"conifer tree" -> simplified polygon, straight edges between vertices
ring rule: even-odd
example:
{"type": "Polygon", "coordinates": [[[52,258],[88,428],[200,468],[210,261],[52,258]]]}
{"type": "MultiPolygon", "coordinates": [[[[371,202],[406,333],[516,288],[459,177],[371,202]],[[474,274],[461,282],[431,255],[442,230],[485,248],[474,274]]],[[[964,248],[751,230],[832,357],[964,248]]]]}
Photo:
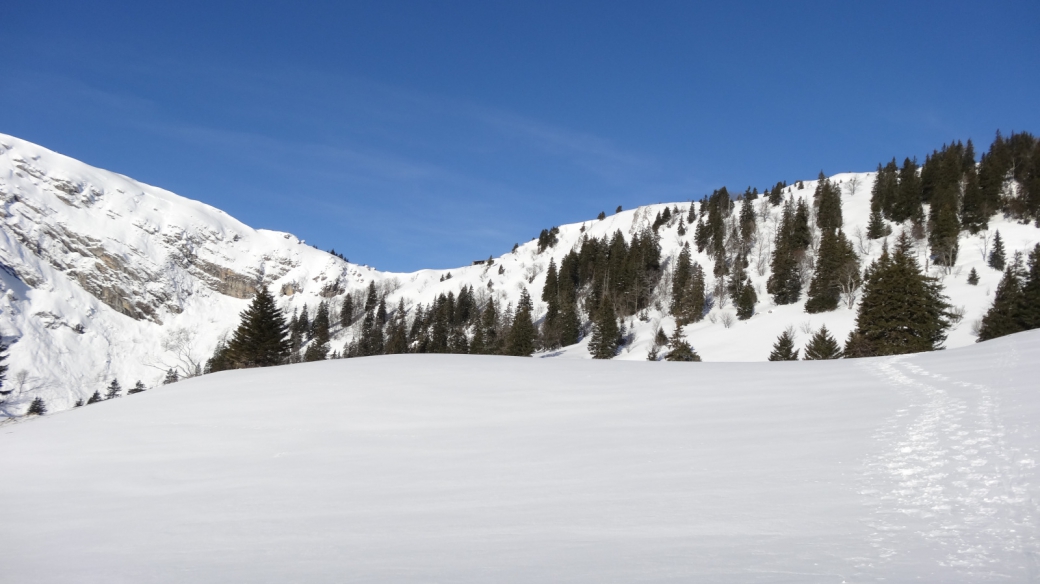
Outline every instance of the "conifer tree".
{"type": "Polygon", "coordinates": [[[344,299],[340,312],[340,324],[344,327],[349,327],[354,321],[355,311],[353,295],[347,294],[344,299]]]}
{"type": "Polygon", "coordinates": [[[533,303],[525,287],[521,292],[521,296],[513,319],[509,334],[506,354],[514,356],[529,356],[535,351],[535,329],[532,321],[533,303]]]}
{"type": "Polygon", "coordinates": [[[769,361],[794,361],[798,360],[799,350],[794,348],[794,344],[793,329],[789,326],[778,338],[768,358],[769,361]]]}
{"type": "Polygon", "coordinates": [[[741,238],[747,247],[750,247],[756,233],[756,217],[753,206],[752,201],[750,197],[745,196],[742,202],[739,219],[740,233],[741,238]]]}
{"type": "Polygon", "coordinates": [[[977,272],[974,266],[969,273],[967,281],[970,285],[977,285],[979,282],[979,277],[977,272]]]}
{"type": "Polygon", "coordinates": [[[311,325],[308,313],[308,308],[305,303],[296,321],[296,329],[292,331],[298,338],[301,344],[311,337],[311,325]]]}
{"type": "Polygon", "coordinates": [[[972,235],[987,228],[990,215],[982,192],[979,176],[974,163],[965,166],[963,194],[961,201],[961,223],[972,235]]]}
{"type": "Polygon", "coordinates": [[[140,393],[146,391],[146,388],[142,382],[142,381],[138,380],[132,388],[127,391],[128,395],[140,393]]]}
{"type": "Polygon", "coordinates": [[[589,350],[594,359],[611,359],[616,355],[619,344],[620,331],[618,327],[616,314],[611,302],[604,301],[598,312],[598,314],[589,343],[589,350]]]}
{"type": "Polygon", "coordinates": [[[26,415],[45,415],[47,410],[43,400],[39,397],[35,397],[31,403],[26,415]]]}
{"type": "Polygon", "coordinates": [[[804,360],[828,360],[841,358],[842,354],[841,348],[837,342],[830,334],[825,325],[817,331],[806,346],[804,360]]]}
{"type": "Polygon", "coordinates": [[[857,356],[870,355],[892,355],[935,350],[941,348],[950,324],[947,318],[949,305],[940,285],[936,280],[923,274],[912,252],[912,242],[908,234],[902,233],[897,243],[895,253],[891,254],[885,246],[880,257],[868,267],[856,324],[857,356]]]}
{"type": "Polygon", "coordinates": [[[994,235],[993,246],[988,258],[988,264],[991,268],[1002,271],[1004,270],[1006,261],[1006,254],[1001,236],[999,230],[997,230],[994,235]]]}
{"type": "Polygon", "coordinates": [[[859,261],[851,243],[840,230],[836,232],[825,230],[821,238],[815,272],[808,291],[805,312],[816,313],[835,310],[839,306],[841,290],[841,279],[845,274],[853,273],[859,275],[859,261]]]}
{"type": "Polygon", "coordinates": [[[817,187],[814,194],[814,204],[817,208],[817,224],[820,229],[826,231],[840,229],[843,223],[842,212],[841,190],[837,185],[829,181],[821,170],[819,175],[817,187]]]}
{"type": "Polygon", "coordinates": [[[691,346],[683,337],[682,327],[677,325],[673,333],[668,342],[670,350],[664,360],[676,362],[700,362],[701,358],[691,346]]]}
{"type": "Polygon", "coordinates": [[[102,401],[102,398],[98,390],[96,390],[87,401],[87,405],[93,404],[102,401]]]}
{"type": "Polygon", "coordinates": [[[311,327],[313,340],[318,344],[328,344],[330,339],[330,319],[328,303],[322,300],[319,305],[311,327]]]}
{"type": "Polygon", "coordinates": [[[890,230],[885,224],[880,210],[873,210],[869,217],[867,229],[867,237],[872,240],[880,239],[890,234],[890,230]]]}
{"type": "Polygon", "coordinates": [[[175,383],[179,381],[179,375],[176,370],[172,368],[168,370],[163,382],[163,385],[167,385],[175,383]]]}
{"type": "Polygon", "coordinates": [[[399,301],[398,305],[394,313],[384,353],[388,354],[403,354],[409,351],[406,312],[403,296],[399,301]]]}
{"type": "Polygon", "coordinates": [[[923,218],[922,199],[922,187],[918,172],[919,167],[914,159],[906,158],[899,172],[899,181],[895,200],[891,208],[891,219],[898,223],[909,220],[919,224],[923,218]]]}
{"type": "Polygon", "coordinates": [[[1040,243],[1029,253],[1028,268],[1022,288],[1022,296],[1017,313],[1017,317],[1022,327],[1027,330],[1040,328],[1040,243]]]}
{"type": "Polygon", "coordinates": [[[266,287],[261,287],[256,293],[249,307],[241,313],[241,321],[228,345],[229,357],[236,367],[263,367],[281,364],[288,358],[291,347],[288,335],[288,327],[282,312],[275,304],[274,299],[266,287]]]}
{"type": "Polygon", "coordinates": [[[736,313],[738,320],[747,320],[753,316],[758,298],[750,277],[747,277],[743,284],[740,286],[738,294],[735,298],[736,313]]]}
{"type": "Polygon", "coordinates": [[[894,158],[884,166],[879,164],[871,195],[871,211],[879,211],[886,218],[892,219],[892,210],[898,195],[898,167],[894,158]]]}
{"type": "Polygon", "coordinates": [[[330,348],[328,343],[320,343],[316,338],[308,346],[303,356],[303,362],[311,362],[323,360],[327,358],[330,348]]]}
{"type": "Polygon", "coordinates": [[[798,258],[799,250],[794,239],[795,218],[796,214],[790,201],[784,206],[780,224],[774,239],[774,248],[772,252],[771,269],[772,273],[767,281],[767,292],[772,295],[774,302],[779,305],[790,304],[798,301],[801,291],[801,277],[798,258]]]}
{"type": "Polygon", "coordinates": [[[117,379],[113,379],[107,388],[107,391],[105,395],[105,400],[116,398],[120,396],[122,389],[117,379]]]}
{"type": "Polygon", "coordinates": [[[693,270],[691,259],[691,252],[688,243],[685,243],[682,248],[678,257],[672,279],[672,297],[670,309],[673,315],[679,320],[683,318],[686,307],[685,301],[693,270]]]}
{"type": "Polygon", "coordinates": [[[977,341],[980,342],[1026,330],[1019,317],[1024,298],[1022,287],[1025,274],[1022,265],[1020,253],[1016,253],[1013,257],[1013,261],[1008,264],[1002,278],[995,291],[993,304],[982,319],[977,341]]]}
{"type": "Polygon", "coordinates": [[[541,298],[547,305],[546,315],[543,320],[541,336],[542,340],[542,347],[553,348],[560,345],[560,289],[557,269],[554,259],[550,258],[549,266],[547,270],[546,280],[542,292],[541,298]]]}

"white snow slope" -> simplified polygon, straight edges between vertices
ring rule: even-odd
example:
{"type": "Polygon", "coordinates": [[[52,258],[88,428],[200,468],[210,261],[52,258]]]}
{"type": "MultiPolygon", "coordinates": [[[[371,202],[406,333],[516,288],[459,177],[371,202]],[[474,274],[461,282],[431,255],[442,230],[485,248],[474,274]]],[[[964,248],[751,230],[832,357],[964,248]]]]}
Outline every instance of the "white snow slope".
{"type": "Polygon", "coordinates": [[[961,349],[899,357],[833,361],[765,363],[651,363],[440,355],[387,356],[218,373],[77,409],[0,426],[0,500],[5,501],[0,540],[5,558],[1,581],[22,583],[307,582],[1024,582],[1040,578],[1040,395],[1035,389],[1040,360],[1040,331],[1030,331],[961,349]]]}
{"type": "MultiPolygon", "coordinates": [[[[11,348],[10,369],[4,389],[13,392],[0,403],[0,416],[22,415],[34,397],[41,396],[51,411],[66,409],[117,378],[125,388],[142,379],[146,386],[157,386],[171,366],[189,372],[211,355],[219,337],[233,330],[256,285],[268,285],[288,314],[307,305],[312,316],[320,300],[330,299],[334,312],[346,293],[358,293],[374,280],[388,295],[388,308],[403,298],[410,312],[418,302],[427,306],[437,295],[472,285],[480,297],[495,296],[503,305],[516,302],[525,286],[534,298],[537,319],[545,312],[539,297],[551,256],[558,263],[584,236],[603,237],[620,230],[627,238],[649,224],[664,207],[677,207],[685,216],[690,202],[650,205],[595,221],[560,226],[559,244],[540,254],[533,240],[495,259],[495,265],[394,274],[352,264],[312,247],[286,233],[252,229],[215,208],[69,158],[11,136],[0,134],[0,333],[11,348]]],[[[716,306],[704,321],[685,327],[686,337],[706,361],[764,361],[777,337],[789,324],[798,328],[800,345],[823,323],[841,341],[854,326],[855,310],[844,307],[829,313],[808,315],[801,303],[776,307],[764,290],[778,210],[761,199],[756,202],[760,244],[752,252],[750,273],[758,289],[757,315],[726,327],[734,308],[716,306]]],[[[996,217],[989,232],[978,236],[962,235],[958,265],[948,274],[938,271],[953,305],[964,309],[965,317],[950,333],[947,348],[973,344],[971,326],[989,307],[1000,273],[986,267],[981,250],[999,228],[1009,254],[1030,249],[1040,240],[1040,230],[996,217]],[[982,277],[979,286],[966,285],[967,272],[974,266],[982,277]]],[[[881,243],[855,237],[867,224],[873,173],[848,173],[830,177],[843,185],[845,231],[856,243],[864,265],[880,254],[881,243]]],[[[645,360],[657,326],[670,333],[675,323],[665,310],[653,309],[625,324],[632,335],[617,360],[645,360]]],[[[693,241],[693,228],[680,238],[677,218],[659,230],[664,273],[655,301],[666,309],[670,301],[670,274],[682,243],[693,241]]],[[[585,340],[576,345],[538,357],[589,358],[585,340]]],[[[331,349],[340,351],[356,331],[335,327],[331,349]]],[[[804,189],[789,188],[786,197],[811,197],[817,181],[804,181],[804,189]]],[[[710,271],[713,262],[697,252],[693,257],[710,271]]],[[[927,248],[918,250],[923,265],[927,248]]]]}

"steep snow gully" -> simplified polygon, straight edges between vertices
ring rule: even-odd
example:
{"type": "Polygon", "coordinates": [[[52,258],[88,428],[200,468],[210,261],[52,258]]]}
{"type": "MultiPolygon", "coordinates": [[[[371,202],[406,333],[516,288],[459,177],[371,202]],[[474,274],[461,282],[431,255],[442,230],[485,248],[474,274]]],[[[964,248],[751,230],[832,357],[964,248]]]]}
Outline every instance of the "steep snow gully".
{"type": "Polygon", "coordinates": [[[961,348],[911,356],[818,362],[744,363],[662,363],[437,355],[384,356],[219,373],[70,411],[0,426],[0,498],[6,502],[0,537],[6,558],[1,580],[13,582],[647,582],[1024,582],[1038,580],[1040,479],[1036,464],[1040,447],[1039,330],[961,348]]]}

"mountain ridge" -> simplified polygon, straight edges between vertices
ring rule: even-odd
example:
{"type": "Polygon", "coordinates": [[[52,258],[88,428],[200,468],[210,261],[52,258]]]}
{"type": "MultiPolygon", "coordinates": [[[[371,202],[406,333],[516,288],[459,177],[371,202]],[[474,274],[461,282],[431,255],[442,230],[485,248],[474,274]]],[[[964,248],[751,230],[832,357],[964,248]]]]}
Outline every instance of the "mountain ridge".
{"type": "MultiPolygon", "coordinates": [[[[149,386],[159,383],[171,367],[192,374],[212,353],[219,339],[233,329],[256,286],[268,286],[287,315],[327,299],[336,311],[342,299],[375,284],[391,309],[402,299],[410,315],[418,304],[429,306],[437,296],[471,285],[480,302],[492,297],[503,306],[516,303],[525,287],[534,299],[534,318],[542,319],[546,306],[539,299],[550,258],[557,263],[585,237],[607,238],[618,230],[627,238],[651,226],[664,208],[680,211],[654,231],[660,242],[662,274],[648,310],[625,321],[628,338],[617,359],[645,359],[658,329],[673,330],[675,321],[668,313],[670,271],[683,244],[693,242],[693,225],[681,236],[679,225],[691,202],[654,204],[579,223],[559,226],[555,243],[542,250],[534,239],[484,264],[406,273],[383,272],[322,252],[289,233],[250,228],[222,210],[75,160],[18,138],[0,134],[0,207],[4,216],[0,230],[0,331],[11,348],[6,390],[13,392],[0,406],[6,415],[22,414],[33,397],[41,396],[51,409],[65,409],[117,378],[126,386],[139,379],[149,386]]],[[[779,209],[756,199],[760,246],[750,252],[748,272],[759,296],[755,317],[731,323],[732,307],[715,305],[704,321],[686,326],[686,336],[705,360],[764,361],[774,339],[787,326],[798,326],[806,335],[822,324],[841,340],[854,326],[855,310],[844,306],[830,313],[808,315],[802,311],[803,302],[775,307],[763,288],[769,272],[768,256],[779,209]]],[[[938,272],[955,307],[963,308],[963,319],[953,328],[946,346],[953,347],[973,343],[969,324],[988,308],[1001,273],[988,269],[975,249],[982,240],[964,233],[958,265],[938,272]],[[984,277],[977,287],[962,282],[972,266],[984,277]]],[[[837,174],[829,178],[841,187],[847,233],[857,244],[863,267],[880,253],[881,243],[864,239],[874,172],[837,174]]],[[[1040,240],[1038,229],[997,217],[990,229],[999,228],[1009,251],[1024,250],[1040,240]]],[[[587,341],[538,355],[542,357],[588,358],[587,341]]],[[[783,188],[784,199],[810,197],[817,182],[809,179],[783,188]]],[[[332,330],[332,349],[340,352],[358,328],[336,326],[332,330]]],[[[708,256],[694,251],[694,260],[710,267],[708,256]]],[[[920,249],[919,256],[927,263],[927,249],[920,249]]]]}

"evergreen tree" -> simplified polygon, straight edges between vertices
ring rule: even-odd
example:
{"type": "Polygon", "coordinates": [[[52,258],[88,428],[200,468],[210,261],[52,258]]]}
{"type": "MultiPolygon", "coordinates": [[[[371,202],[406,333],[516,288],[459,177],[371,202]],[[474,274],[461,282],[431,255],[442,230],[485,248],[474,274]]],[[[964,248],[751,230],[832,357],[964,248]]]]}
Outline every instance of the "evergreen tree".
{"type": "Polygon", "coordinates": [[[344,299],[340,312],[340,323],[342,327],[349,327],[354,321],[355,314],[354,300],[352,294],[347,294],[344,299]]]}
{"type": "Polygon", "coordinates": [[[561,322],[559,277],[554,259],[550,258],[546,279],[542,292],[541,298],[547,305],[547,310],[542,325],[542,346],[546,348],[554,348],[560,346],[560,330],[561,322]]]}
{"type": "Polygon", "coordinates": [[[684,339],[681,326],[677,326],[668,342],[670,350],[665,358],[667,361],[682,362],[700,362],[701,358],[686,340],[684,339]]]}
{"type": "Polygon", "coordinates": [[[47,410],[43,400],[39,397],[35,397],[31,403],[26,415],[45,415],[47,410]]]}
{"type": "Polygon", "coordinates": [[[794,342],[793,333],[790,327],[778,337],[768,358],[769,361],[794,361],[798,360],[799,350],[794,348],[794,342]]]}
{"type": "Polygon", "coordinates": [[[476,354],[496,354],[500,352],[500,345],[498,337],[498,313],[493,299],[489,299],[481,314],[480,319],[475,328],[473,341],[470,346],[471,353],[476,354]]]}
{"type": "Polygon", "coordinates": [[[982,191],[979,175],[973,162],[965,168],[963,194],[961,205],[961,222],[964,228],[973,234],[983,230],[987,229],[990,215],[982,191]]]}
{"type": "Polygon", "coordinates": [[[977,285],[979,282],[979,277],[977,272],[974,266],[969,273],[967,281],[970,285],[977,285]]]}
{"type": "Polygon", "coordinates": [[[328,343],[320,343],[316,338],[308,346],[303,356],[303,362],[311,362],[323,360],[327,358],[330,348],[328,343]]]}
{"type": "Polygon", "coordinates": [[[755,306],[758,300],[757,294],[749,276],[740,287],[738,294],[735,298],[736,312],[738,320],[746,320],[752,317],[755,311],[755,306]]]}
{"type": "Polygon", "coordinates": [[[299,343],[301,344],[311,337],[311,324],[309,318],[307,305],[305,303],[296,321],[295,328],[291,331],[299,339],[299,343]]]}
{"type": "Polygon", "coordinates": [[[241,321],[228,346],[230,360],[239,368],[271,366],[281,364],[288,358],[291,347],[288,336],[288,327],[282,312],[275,304],[274,299],[266,287],[262,287],[256,293],[249,307],[241,313],[241,321]]]}
{"type": "Polygon", "coordinates": [[[788,202],[784,207],[779,227],[774,238],[774,248],[772,253],[771,268],[772,273],[767,281],[767,292],[772,295],[774,302],[779,305],[790,304],[798,302],[801,291],[801,274],[799,266],[799,254],[803,253],[799,248],[794,236],[796,216],[792,203],[788,202]]]}
{"type": "Polygon", "coordinates": [[[941,348],[950,324],[947,318],[949,306],[939,283],[934,279],[923,274],[912,252],[912,242],[907,234],[902,233],[893,255],[884,247],[881,257],[868,268],[856,323],[858,351],[873,355],[892,355],[935,350],[941,348]]]}
{"type": "Polygon", "coordinates": [[[677,320],[681,320],[687,309],[685,300],[692,276],[693,270],[691,259],[691,252],[688,243],[685,243],[680,252],[672,278],[672,297],[670,309],[677,320]]]}
{"type": "Polygon", "coordinates": [[[1004,270],[1006,261],[1006,255],[1003,242],[998,229],[994,236],[993,245],[988,258],[988,266],[997,270],[1004,270]]]}
{"type": "Polygon", "coordinates": [[[139,379],[132,388],[127,391],[128,395],[140,393],[146,391],[146,388],[142,382],[139,379]]]}
{"type": "Polygon", "coordinates": [[[1027,330],[1040,328],[1040,243],[1029,253],[1028,268],[1022,288],[1022,297],[1017,313],[1017,317],[1022,327],[1027,330]]]}
{"type": "Polygon", "coordinates": [[[107,388],[107,391],[105,395],[105,400],[116,398],[120,396],[122,389],[117,379],[113,379],[107,388]]]}
{"type": "Polygon", "coordinates": [[[87,405],[93,404],[102,401],[102,398],[99,391],[95,391],[87,401],[87,405]]]}
{"type": "Polygon", "coordinates": [[[403,354],[408,352],[409,348],[406,314],[406,310],[404,304],[404,299],[400,297],[398,305],[394,313],[388,339],[385,346],[385,354],[403,354]]]}
{"type": "Polygon", "coordinates": [[[831,336],[824,324],[815,334],[805,348],[804,360],[825,360],[841,358],[842,352],[840,347],[836,340],[831,336]]]}
{"type": "Polygon", "coordinates": [[[525,287],[521,292],[521,296],[512,323],[509,334],[506,354],[514,356],[529,356],[534,352],[535,330],[532,320],[533,303],[525,287]]]}
{"type": "Polygon", "coordinates": [[[812,233],[809,221],[809,208],[804,198],[798,200],[790,235],[790,240],[792,248],[796,251],[804,251],[810,247],[812,239],[812,233]]]}
{"type": "Polygon", "coordinates": [[[605,301],[599,310],[598,314],[589,343],[589,350],[594,359],[611,359],[616,355],[619,345],[620,331],[618,327],[616,314],[611,302],[605,301]]]}
{"type": "MultiPolygon", "coordinates": [[[[880,213],[886,218],[892,218],[892,208],[896,201],[898,190],[898,167],[894,158],[884,166],[879,163],[871,195],[871,207],[872,213],[880,213]]],[[[876,239],[884,235],[871,238],[876,239]]]]}
{"type": "Polygon", "coordinates": [[[325,300],[319,303],[318,309],[311,326],[312,334],[312,339],[318,344],[328,344],[330,339],[330,319],[328,303],[325,300]]]}
{"type": "Polygon", "coordinates": [[[859,274],[859,261],[851,243],[840,230],[836,232],[825,230],[821,238],[815,272],[808,291],[805,312],[816,313],[835,310],[839,306],[841,291],[841,278],[847,274],[854,273],[859,274]]]}
{"type": "Polygon", "coordinates": [[[824,231],[840,229],[843,223],[842,212],[841,190],[838,186],[827,179],[822,171],[819,175],[818,184],[814,194],[814,204],[817,208],[817,226],[824,231]]]}
{"type": "Polygon", "coordinates": [[[163,382],[163,385],[168,385],[179,381],[179,375],[176,370],[172,368],[168,370],[163,382]]]}
{"type": "Polygon", "coordinates": [[[895,200],[891,208],[891,219],[898,223],[909,220],[919,224],[923,218],[922,199],[923,198],[921,181],[918,175],[918,166],[915,159],[906,158],[899,172],[899,181],[895,200]]]}
{"type": "Polygon", "coordinates": [[[204,371],[208,374],[226,370],[234,369],[234,364],[231,358],[226,339],[222,336],[218,341],[213,355],[206,363],[204,371]]]}
{"type": "Polygon", "coordinates": [[[882,214],[880,210],[874,210],[870,213],[867,229],[867,237],[872,240],[876,240],[889,235],[891,231],[884,222],[882,214]]]}
{"type": "Polygon", "coordinates": [[[1007,267],[994,295],[994,303],[981,320],[978,342],[980,342],[1026,330],[1019,317],[1024,298],[1022,287],[1025,274],[1022,265],[1020,253],[1016,253],[1011,263],[1007,267]]]}
{"type": "Polygon", "coordinates": [[[739,219],[740,235],[746,247],[750,247],[756,233],[756,217],[753,206],[751,197],[745,196],[742,202],[739,219]]]}

